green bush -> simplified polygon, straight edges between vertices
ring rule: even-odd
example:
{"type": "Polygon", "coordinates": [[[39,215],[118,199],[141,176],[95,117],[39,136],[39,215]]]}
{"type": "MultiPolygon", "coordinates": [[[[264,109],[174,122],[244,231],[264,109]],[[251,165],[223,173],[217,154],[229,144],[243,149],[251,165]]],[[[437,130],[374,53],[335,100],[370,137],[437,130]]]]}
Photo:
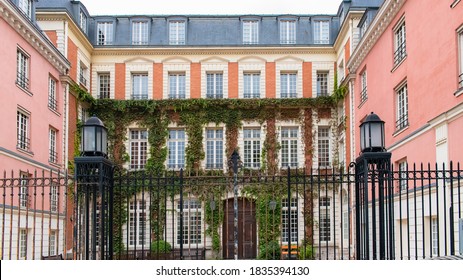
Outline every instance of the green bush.
{"type": "Polygon", "coordinates": [[[281,257],[280,245],[278,241],[274,240],[275,241],[269,241],[268,243],[260,244],[259,249],[258,259],[265,260],[279,260],[281,257]]]}
{"type": "Polygon", "coordinates": [[[156,240],[158,241],[153,241],[150,248],[152,252],[157,253],[170,253],[171,251],[171,246],[168,242],[161,240],[156,240]]]}
{"type": "Polygon", "coordinates": [[[310,244],[303,244],[303,245],[299,247],[299,256],[298,256],[300,260],[307,260],[314,259],[315,257],[315,251],[312,245],[310,244]]]}

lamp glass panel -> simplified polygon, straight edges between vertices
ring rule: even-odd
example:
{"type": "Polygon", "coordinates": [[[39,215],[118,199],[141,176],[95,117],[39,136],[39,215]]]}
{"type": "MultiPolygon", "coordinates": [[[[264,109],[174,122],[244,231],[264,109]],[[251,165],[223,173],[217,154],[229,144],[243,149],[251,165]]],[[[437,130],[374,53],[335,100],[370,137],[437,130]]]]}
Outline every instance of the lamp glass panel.
{"type": "Polygon", "coordinates": [[[103,128],[99,127],[94,128],[96,129],[96,150],[97,152],[101,152],[102,150],[102,129],[103,128]]]}
{"type": "Polygon", "coordinates": [[[82,136],[83,138],[83,152],[91,152],[95,151],[95,127],[91,126],[86,127],[85,125],[84,128],[84,132],[82,136]]]}
{"type": "Polygon", "coordinates": [[[102,129],[103,144],[102,151],[105,154],[107,154],[107,131],[104,129],[102,129]]]}
{"type": "Polygon", "coordinates": [[[372,123],[370,124],[371,130],[371,143],[372,147],[383,147],[382,138],[382,124],[378,122],[376,123],[372,123]]]}
{"type": "Polygon", "coordinates": [[[364,131],[365,127],[365,124],[362,124],[360,127],[360,147],[362,152],[365,148],[365,135],[364,131]]]}

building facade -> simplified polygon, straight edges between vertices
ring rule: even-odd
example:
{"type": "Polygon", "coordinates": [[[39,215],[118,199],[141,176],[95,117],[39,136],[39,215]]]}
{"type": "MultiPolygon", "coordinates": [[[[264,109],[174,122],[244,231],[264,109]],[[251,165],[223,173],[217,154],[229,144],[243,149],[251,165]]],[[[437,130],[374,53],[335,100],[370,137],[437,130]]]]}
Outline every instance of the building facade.
{"type": "MultiPolygon", "coordinates": [[[[7,133],[20,137],[3,139],[8,158],[33,159],[53,168],[73,169],[72,158],[79,153],[80,138],[79,127],[87,119],[89,110],[102,119],[110,131],[110,157],[119,167],[134,173],[141,171],[187,171],[193,174],[224,174],[229,171],[228,160],[235,148],[239,153],[245,171],[279,175],[296,170],[306,174],[330,174],[348,171],[349,164],[359,155],[359,125],[371,111],[386,122],[386,143],[396,170],[407,171],[415,163],[447,164],[462,160],[463,154],[457,140],[462,130],[462,36],[461,4],[459,0],[436,4],[432,1],[394,0],[342,0],[336,15],[231,15],[227,16],[197,15],[162,16],[158,15],[92,16],[81,2],[62,0],[22,1],[3,1],[38,24],[50,41],[45,43],[57,57],[50,66],[48,83],[29,81],[29,74],[43,66],[29,63],[35,48],[22,43],[25,39],[13,31],[5,47],[16,50],[17,70],[2,77],[19,93],[16,112],[10,102],[3,104],[5,111],[17,117],[17,128],[7,133]],[[35,112],[27,99],[37,98],[36,90],[50,93],[42,98],[51,109],[35,112]],[[48,125],[49,150],[41,148],[46,142],[39,140],[48,125]],[[51,142],[56,143],[58,162],[47,162],[52,156],[51,142]],[[56,89],[57,105],[50,105],[51,89],[56,89]],[[422,22],[429,13],[439,20],[422,22]],[[50,123],[38,124],[36,115],[50,123]],[[27,128],[33,115],[34,129],[27,128]]],[[[335,211],[335,201],[343,202],[344,210],[353,206],[351,190],[345,185],[312,203],[317,217],[313,238],[326,241],[323,246],[344,251],[355,241],[346,236],[353,223],[351,211],[335,211]],[[335,230],[335,222],[341,220],[343,230],[335,230]]],[[[149,237],[148,230],[138,228],[148,224],[140,214],[146,202],[140,192],[129,199],[129,220],[125,226],[125,246],[135,249],[146,244],[136,244],[136,235],[149,237]]],[[[187,203],[194,213],[188,223],[205,221],[206,204],[191,196],[187,203]]],[[[208,235],[200,238],[190,230],[188,239],[196,245],[210,249],[213,241],[208,235]]],[[[174,223],[164,231],[172,244],[177,243],[181,225],[174,223]]],[[[170,209],[169,220],[178,220],[179,196],[164,206],[170,209]]],[[[288,213],[305,203],[300,196],[293,202],[279,201],[288,213]]],[[[321,245],[312,244],[318,253],[330,258],[333,251],[320,249],[321,245]]],[[[292,228],[304,227],[303,217],[297,214],[292,228]]],[[[437,199],[436,193],[428,192],[428,198],[437,199]]],[[[295,232],[296,241],[306,237],[295,232]]],[[[73,239],[70,234],[65,238],[70,245],[73,239]]],[[[5,59],[13,63],[12,56],[6,54],[5,59]]],[[[12,30],[6,19],[2,24],[12,30]]],[[[431,228],[432,214],[426,226],[431,228]]],[[[458,193],[454,201],[462,201],[458,193]]],[[[398,229],[403,222],[397,218],[398,229]]],[[[204,224],[198,232],[207,230],[204,224]]],[[[286,240],[283,231],[280,242],[286,240]]]]}
{"type": "Polygon", "coordinates": [[[59,192],[65,191],[52,181],[42,184],[40,190],[32,188],[34,173],[49,177],[58,176],[67,161],[67,155],[64,150],[67,137],[67,72],[70,66],[65,56],[60,53],[35,24],[35,1],[1,1],[0,2],[0,27],[3,37],[1,45],[0,57],[2,61],[2,74],[0,78],[0,93],[2,101],[0,105],[2,133],[0,140],[0,169],[4,170],[3,178],[12,176],[17,179],[10,181],[11,188],[6,189],[6,184],[2,184],[3,195],[11,198],[1,204],[10,206],[6,212],[4,207],[2,222],[2,244],[15,244],[14,248],[2,246],[2,256],[9,256],[9,259],[39,258],[44,255],[56,255],[64,239],[64,203],[63,196],[58,196],[59,192]],[[50,225],[45,230],[44,224],[50,225]],[[18,187],[13,189],[13,184],[18,187]]]}

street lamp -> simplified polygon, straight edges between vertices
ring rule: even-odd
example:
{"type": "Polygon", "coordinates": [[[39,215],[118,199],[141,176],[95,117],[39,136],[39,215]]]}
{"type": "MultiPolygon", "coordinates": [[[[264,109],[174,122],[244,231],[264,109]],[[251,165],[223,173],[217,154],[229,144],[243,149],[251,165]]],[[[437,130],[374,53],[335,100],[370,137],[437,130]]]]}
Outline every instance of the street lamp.
{"type": "Polygon", "coordinates": [[[385,152],[384,122],[380,119],[378,115],[377,115],[372,112],[371,114],[367,116],[360,126],[360,147],[362,152],[385,152]]]}
{"type": "Polygon", "coordinates": [[[81,156],[102,156],[107,158],[107,130],[102,121],[98,117],[94,116],[87,120],[83,126],[82,131],[82,147],[81,156]]]}
{"type": "Polygon", "coordinates": [[[390,167],[391,153],[386,152],[385,143],[385,135],[384,122],[377,115],[371,112],[360,125],[360,146],[361,154],[356,160],[355,170],[356,176],[355,202],[356,228],[356,257],[359,259],[383,259],[394,257],[394,251],[392,237],[386,240],[386,236],[394,236],[393,227],[393,197],[390,167]]]}
{"type": "Polygon", "coordinates": [[[107,130],[101,120],[94,115],[86,121],[82,128],[81,149],[80,156],[74,159],[75,165],[76,190],[77,194],[74,198],[76,207],[75,210],[75,221],[84,220],[83,227],[76,227],[75,237],[76,236],[75,250],[79,256],[84,259],[112,259],[113,251],[112,226],[113,224],[113,191],[112,187],[113,175],[113,163],[107,159],[107,130]]]}

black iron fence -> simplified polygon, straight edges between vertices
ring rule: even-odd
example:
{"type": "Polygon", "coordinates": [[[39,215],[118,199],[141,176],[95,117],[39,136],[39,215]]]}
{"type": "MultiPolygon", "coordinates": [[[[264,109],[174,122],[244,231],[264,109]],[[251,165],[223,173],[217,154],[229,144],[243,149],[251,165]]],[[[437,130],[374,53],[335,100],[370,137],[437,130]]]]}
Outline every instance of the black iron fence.
{"type": "Polygon", "coordinates": [[[347,172],[326,170],[284,170],[278,175],[272,176],[249,170],[240,171],[235,182],[231,174],[199,175],[175,171],[159,174],[142,172],[116,171],[113,176],[106,176],[110,187],[99,188],[90,176],[99,176],[100,172],[95,171],[76,183],[66,175],[53,173],[15,174],[4,174],[0,181],[1,203],[1,259],[37,259],[62,255],[66,258],[83,259],[234,259],[236,254],[239,259],[424,259],[441,256],[462,254],[457,222],[462,219],[462,198],[461,189],[463,173],[459,165],[441,166],[401,166],[401,170],[395,170],[393,166],[385,166],[385,172],[373,168],[363,175],[354,172],[353,163],[347,172]],[[238,191],[236,212],[234,207],[235,187],[238,191]],[[235,235],[235,214],[238,222],[235,235]]]}

